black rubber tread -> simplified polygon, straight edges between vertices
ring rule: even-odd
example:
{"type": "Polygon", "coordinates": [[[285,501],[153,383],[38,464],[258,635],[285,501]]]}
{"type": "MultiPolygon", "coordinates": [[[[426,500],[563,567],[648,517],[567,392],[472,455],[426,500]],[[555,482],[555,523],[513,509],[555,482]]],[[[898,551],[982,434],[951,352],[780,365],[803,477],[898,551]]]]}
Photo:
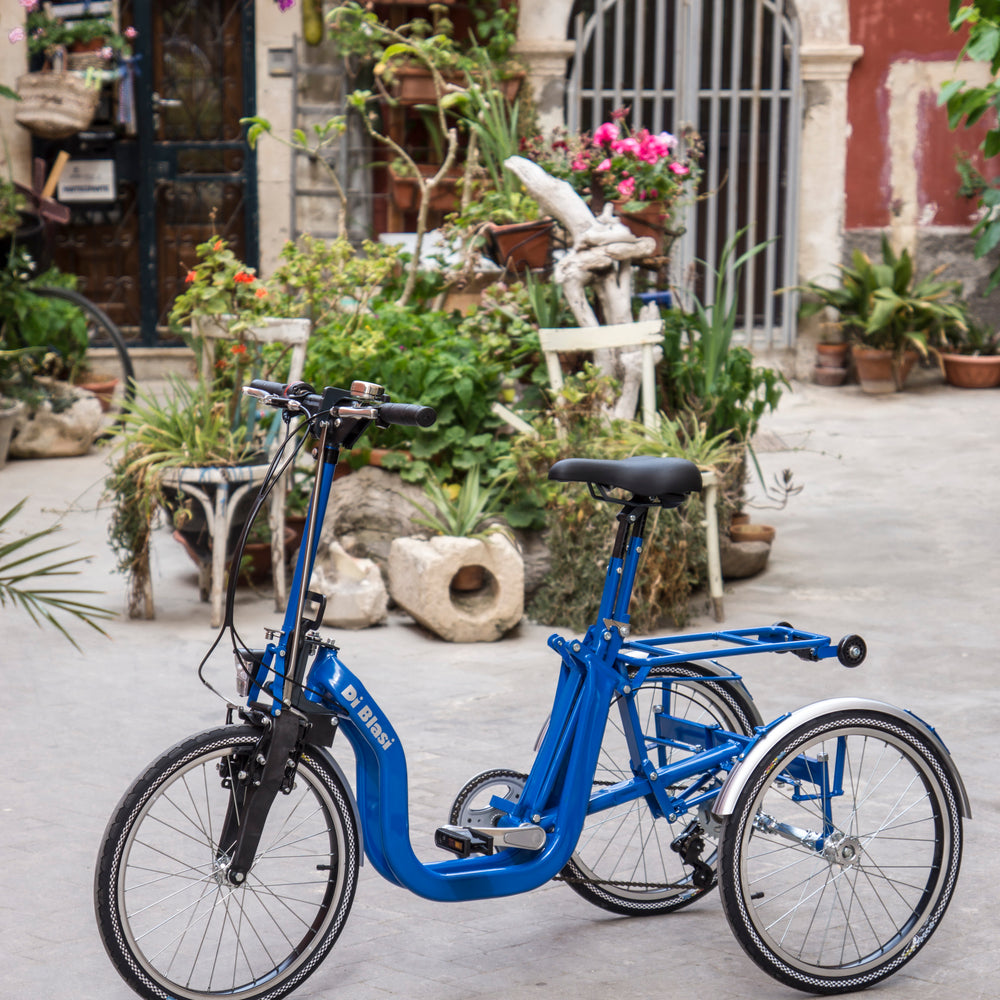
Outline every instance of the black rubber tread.
{"type": "MultiPolygon", "coordinates": [[[[727,818],[720,843],[719,880],[724,912],[737,940],[755,963],[775,979],[798,990],[823,995],[862,990],[890,976],[911,960],[930,938],[947,909],[956,884],[962,852],[962,824],[959,794],[937,749],[922,734],[896,717],[874,711],[839,712],[806,723],[782,740],[748,780],[731,816],[727,818]],[[821,736],[830,736],[838,732],[892,739],[897,751],[900,743],[927,766],[922,778],[925,789],[939,807],[933,818],[937,831],[933,862],[928,867],[935,875],[921,892],[921,905],[930,907],[920,912],[898,940],[885,943],[879,950],[888,952],[883,962],[875,952],[844,965],[809,965],[808,961],[782,954],[764,939],[750,912],[756,897],[765,898],[760,883],[747,899],[741,874],[744,836],[757,811],[755,804],[763,792],[780,776],[782,762],[797,755],[799,748],[821,736]]],[[[855,924],[863,926],[863,903],[856,904],[849,932],[853,941],[855,924]]],[[[841,912],[855,902],[853,891],[847,904],[838,903],[841,912]]],[[[886,880],[879,862],[873,862],[873,870],[886,880]]],[[[845,810],[852,818],[860,807],[845,810]]],[[[851,792],[845,779],[845,796],[851,792]]],[[[909,813],[905,822],[914,823],[909,813]]]]}
{"type": "Polygon", "coordinates": [[[348,793],[321,753],[305,748],[298,770],[308,769],[329,795],[343,836],[343,883],[328,908],[334,912],[321,936],[310,942],[301,959],[296,952],[293,973],[281,972],[252,987],[235,992],[194,989],[170,983],[150,973],[145,962],[136,956],[130,945],[117,902],[122,854],[134,825],[172,777],[201,758],[216,755],[220,749],[251,749],[256,745],[262,731],[253,726],[224,726],[191,736],[164,752],[134,781],[117,806],[106,828],[95,874],[95,909],[102,942],[118,972],[136,993],[151,1000],[192,1000],[219,996],[236,997],[242,1000],[277,1000],[300,986],[318,967],[337,940],[353,904],[360,865],[360,842],[348,793]]]}
{"type": "MultiPolygon", "coordinates": [[[[714,884],[698,888],[690,879],[691,869],[685,865],[683,869],[687,874],[676,883],[683,887],[660,892],[636,892],[595,880],[578,853],[574,854],[559,876],[576,892],[593,905],[614,913],[632,916],[654,915],[674,911],[691,904],[712,890],[714,884]]],[[[738,727],[735,731],[750,735],[761,722],[759,713],[738,682],[729,681],[709,667],[696,663],[662,665],[651,669],[648,680],[652,681],[666,677],[713,678],[709,680],[698,680],[690,685],[692,695],[704,691],[724,703],[738,727]]],[[[663,839],[648,837],[648,841],[668,844],[680,834],[692,817],[686,816],[671,825],[666,818],[655,821],[656,827],[664,829],[663,839]]],[[[609,708],[608,733],[621,723],[614,700],[609,708]]],[[[651,828],[653,823],[644,802],[636,805],[645,812],[651,828]]],[[[714,869],[716,850],[705,861],[714,869]]],[[[719,723],[726,724],[727,720],[719,717],[719,723]]],[[[586,826],[580,840],[586,836],[586,826]]],[[[594,781],[600,780],[599,772],[594,781]]]]}

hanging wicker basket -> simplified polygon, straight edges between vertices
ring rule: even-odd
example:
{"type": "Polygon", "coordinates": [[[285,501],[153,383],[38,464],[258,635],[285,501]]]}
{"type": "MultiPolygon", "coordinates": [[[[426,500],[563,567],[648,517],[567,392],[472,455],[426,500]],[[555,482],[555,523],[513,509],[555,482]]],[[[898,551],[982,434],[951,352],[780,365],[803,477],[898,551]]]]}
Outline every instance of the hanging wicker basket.
{"type": "Polygon", "coordinates": [[[17,81],[17,91],[20,97],[14,119],[36,136],[48,139],[66,138],[87,127],[93,119],[100,95],[99,89],[87,83],[82,75],[64,71],[42,71],[21,76],[17,81]]]}

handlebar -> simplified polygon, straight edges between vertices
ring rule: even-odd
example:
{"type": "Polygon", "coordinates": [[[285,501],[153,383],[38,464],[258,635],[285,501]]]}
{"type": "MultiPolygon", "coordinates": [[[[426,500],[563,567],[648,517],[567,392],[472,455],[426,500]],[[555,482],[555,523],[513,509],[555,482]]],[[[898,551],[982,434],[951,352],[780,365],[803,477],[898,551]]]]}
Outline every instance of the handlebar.
{"type": "MultiPolygon", "coordinates": [[[[358,399],[350,391],[334,390],[344,405],[335,405],[333,409],[339,417],[375,420],[382,426],[396,425],[428,428],[436,422],[437,414],[432,407],[406,403],[380,402],[376,399],[358,399]]],[[[298,382],[289,385],[255,378],[248,387],[244,387],[244,392],[261,400],[266,405],[305,412],[311,417],[319,413],[327,393],[316,394],[310,384],[298,382]]]]}

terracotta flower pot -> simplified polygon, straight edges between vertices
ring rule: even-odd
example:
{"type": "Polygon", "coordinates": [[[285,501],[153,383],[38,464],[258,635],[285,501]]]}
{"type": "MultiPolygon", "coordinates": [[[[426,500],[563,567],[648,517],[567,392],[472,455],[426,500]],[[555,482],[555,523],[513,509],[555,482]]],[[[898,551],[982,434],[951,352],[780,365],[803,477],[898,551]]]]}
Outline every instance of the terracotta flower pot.
{"type": "MultiPolygon", "coordinates": [[[[416,211],[419,207],[420,192],[416,178],[397,173],[394,169],[390,168],[391,195],[394,203],[402,212],[416,211]]],[[[449,173],[430,193],[430,208],[435,211],[442,212],[454,211],[458,206],[457,183],[462,176],[461,171],[456,170],[449,173]]],[[[431,178],[440,168],[437,164],[417,164],[423,179],[431,178]]]]}
{"type": "Polygon", "coordinates": [[[942,354],[941,358],[944,368],[946,381],[953,386],[967,388],[991,388],[1000,385],[1000,356],[982,356],[951,354],[942,354]]]}
{"type": "Polygon", "coordinates": [[[826,368],[841,369],[845,368],[848,349],[847,343],[818,343],[816,348],[817,352],[817,366],[826,368]]]}
{"type": "Polygon", "coordinates": [[[535,221],[505,225],[490,224],[486,229],[487,252],[491,259],[501,267],[516,271],[527,269],[542,269],[548,265],[554,224],[550,218],[535,221]]]}
{"type": "Polygon", "coordinates": [[[769,543],[773,542],[777,530],[772,526],[760,524],[747,523],[732,525],[730,529],[730,537],[736,542],[762,541],[769,543]]]}
{"type": "Polygon", "coordinates": [[[887,394],[901,390],[918,357],[916,351],[908,351],[898,360],[892,351],[854,345],[851,352],[862,391],[871,394],[887,394]]]}
{"type": "Polygon", "coordinates": [[[636,237],[651,237],[657,243],[652,256],[661,256],[669,250],[668,236],[672,239],[672,234],[666,229],[669,219],[663,202],[659,201],[650,202],[637,211],[626,212],[623,206],[627,203],[620,200],[614,202],[616,214],[636,237]]]}

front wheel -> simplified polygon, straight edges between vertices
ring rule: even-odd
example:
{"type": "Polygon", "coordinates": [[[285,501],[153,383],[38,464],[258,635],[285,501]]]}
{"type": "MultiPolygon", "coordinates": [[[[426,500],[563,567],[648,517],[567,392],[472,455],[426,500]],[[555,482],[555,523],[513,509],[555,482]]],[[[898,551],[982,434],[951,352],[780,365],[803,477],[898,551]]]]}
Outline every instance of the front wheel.
{"type": "Polygon", "coordinates": [[[723,829],[719,865],[720,888],[726,916],[740,944],[761,968],[788,986],[820,994],[858,990],[884,979],[912,958],[931,936],[949,904],[957,878],[962,847],[960,795],[937,749],[923,735],[896,718],[872,711],[840,712],[807,722],[781,740],[751,775],[723,829]]]}
{"type": "Polygon", "coordinates": [[[219,843],[237,774],[257,747],[261,731],[251,726],[228,726],[196,735],[165,752],[128,789],[107,827],[96,873],[95,898],[98,923],[106,949],[120,974],[141,997],[192,1000],[221,996],[246,1000],[276,1000],[297,987],[314,971],[336,941],[353,902],[359,867],[359,842],[352,807],[339,777],[323,756],[306,747],[289,794],[278,794],[267,816],[256,858],[244,884],[236,887],[225,876],[231,845],[219,843]]]}

